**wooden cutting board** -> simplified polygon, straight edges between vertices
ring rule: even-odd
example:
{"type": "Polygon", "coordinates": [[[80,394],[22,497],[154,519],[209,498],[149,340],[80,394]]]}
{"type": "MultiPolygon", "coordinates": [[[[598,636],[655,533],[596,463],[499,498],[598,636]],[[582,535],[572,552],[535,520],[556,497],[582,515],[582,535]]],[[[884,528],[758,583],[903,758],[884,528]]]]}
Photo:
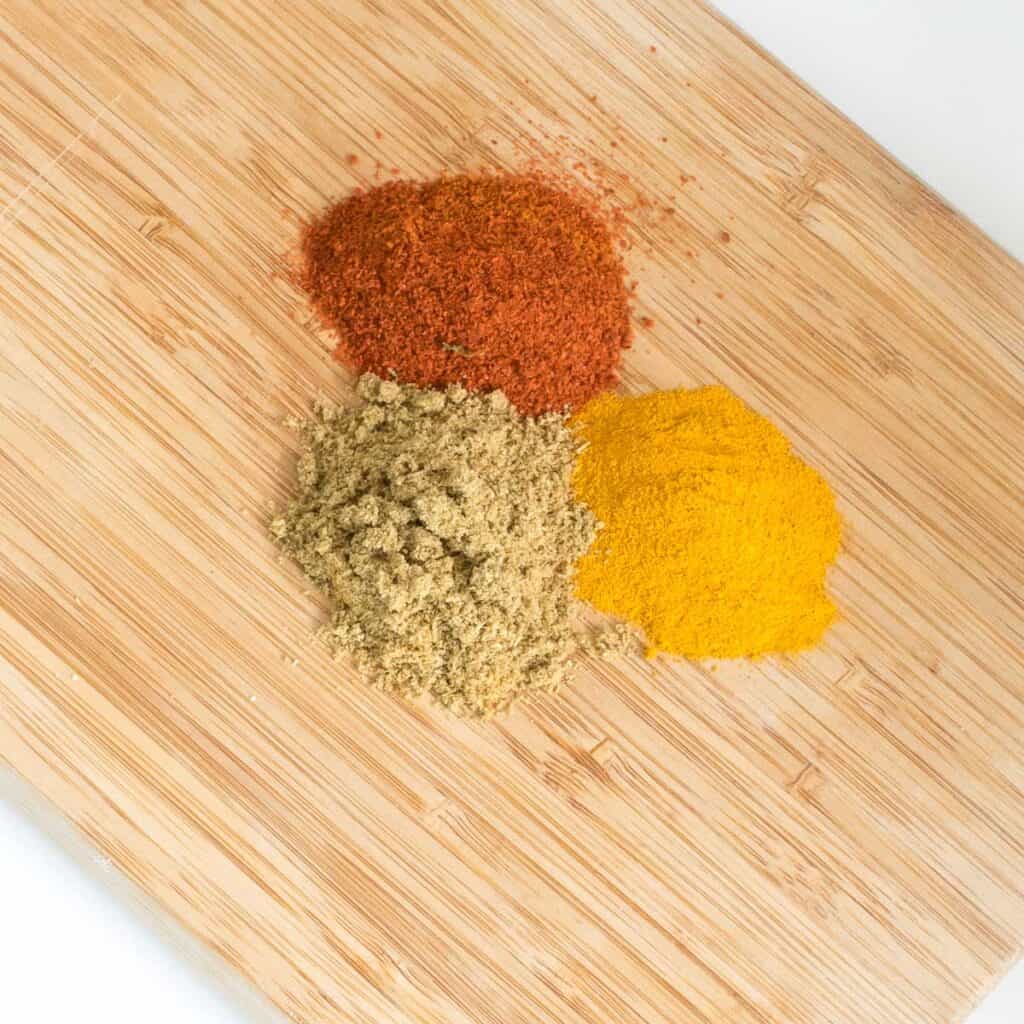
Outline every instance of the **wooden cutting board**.
{"type": "Polygon", "coordinates": [[[690,0],[283,3],[89,0],[43,4],[8,0],[0,17],[0,754],[129,877],[299,1022],[692,1024],[947,1024],[961,1017],[1019,953],[1024,933],[1024,406],[1024,270],[715,13],[690,0]],[[417,176],[479,164],[512,166],[560,133],[677,212],[638,221],[629,265],[641,282],[639,312],[656,318],[626,360],[629,391],[722,381],[777,422],[835,486],[849,528],[832,583],[844,616],[820,650],[793,659],[714,665],[660,661],[589,667],[572,689],[489,724],[464,723],[378,695],[308,640],[321,612],[267,538],[268,507],[285,496],[296,442],[280,422],[318,392],[351,393],[304,301],[278,271],[299,219],[383,168],[417,176]]]}

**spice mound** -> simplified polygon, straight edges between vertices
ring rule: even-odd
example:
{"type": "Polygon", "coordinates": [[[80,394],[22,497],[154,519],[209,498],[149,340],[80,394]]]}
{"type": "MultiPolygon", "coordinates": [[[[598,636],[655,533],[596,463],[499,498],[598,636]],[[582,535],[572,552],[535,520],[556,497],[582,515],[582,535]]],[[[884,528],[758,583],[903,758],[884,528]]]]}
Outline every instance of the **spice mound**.
{"type": "MultiPolygon", "coordinates": [[[[353,410],[317,404],[313,417],[299,425],[302,449],[298,464],[298,493],[285,512],[271,524],[273,536],[331,602],[331,618],[321,635],[336,654],[350,653],[377,687],[411,697],[426,693],[458,715],[488,717],[527,692],[553,690],[569,675],[573,653],[588,645],[570,627],[573,566],[595,537],[595,518],[573,498],[570,481],[577,441],[560,416],[522,417],[501,393],[476,394],[454,385],[443,391],[422,390],[365,374],[356,387],[365,404],[353,410]]],[[[609,647],[605,637],[594,648],[609,647]]]]}
{"type": "Polygon", "coordinates": [[[639,397],[601,396],[587,405],[571,424],[586,444],[572,477],[576,495],[605,524],[594,545],[578,565],[576,592],[594,606],[644,628],[651,654],[660,651],[690,657],[742,657],[801,650],[817,643],[837,613],[825,590],[826,570],[839,552],[840,520],[829,484],[793,454],[783,433],[726,389],[719,386],[657,393],[639,397]]]}
{"type": "Polygon", "coordinates": [[[297,276],[323,323],[337,332],[336,358],[353,367],[424,387],[459,382],[473,390],[501,390],[519,410],[531,414],[575,407],[615,384],[621,352],[631,341],[629,302],[623,267],[604,217],[581,199],[531,176],[454,176],[425,183],[392,182],[346,197],[306,226],[302,240],[302,267],[297,276]]]}

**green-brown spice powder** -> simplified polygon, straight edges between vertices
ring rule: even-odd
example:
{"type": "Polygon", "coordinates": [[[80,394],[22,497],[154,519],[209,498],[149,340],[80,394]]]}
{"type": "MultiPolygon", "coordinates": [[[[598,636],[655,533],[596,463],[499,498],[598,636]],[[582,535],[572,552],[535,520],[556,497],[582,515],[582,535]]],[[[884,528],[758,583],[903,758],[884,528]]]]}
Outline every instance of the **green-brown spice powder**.
{"type": "Polygon", "coordinates": [[[627,640],[618,633],[584,638],[571,627],[573,565],[588,548],[597,530],[593,515],[572,497],[570,479],[577,443],[561,416],[522,417],[500,392],[470,393],[458,385],[442,391],[423,390],[365,375],[356,389],[366,403],[353,410],[318,404],[311,419],[298,425],[302,442],[296,498],[271,526],[273,535],[311,581],[331,599],[332,613],[321,635],[336,654],[351,654],[377,687],[411,697],[426,693],[456,714],[487,718],[527,692],[555,690],[570,672],[573,655],[581,649],[603,654],[621,648],[627,640]]]}

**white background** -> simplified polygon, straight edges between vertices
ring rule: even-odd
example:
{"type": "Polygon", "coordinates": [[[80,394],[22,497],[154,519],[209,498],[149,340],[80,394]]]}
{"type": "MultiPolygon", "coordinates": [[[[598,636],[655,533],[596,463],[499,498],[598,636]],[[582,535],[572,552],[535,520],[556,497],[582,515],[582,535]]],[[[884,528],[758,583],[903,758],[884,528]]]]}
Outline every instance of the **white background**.
{"type": "MultiPolygon", "coordinates": [[[[721,9],[1014,254],[1024,255],[1024,0],[718,0],[721,9]]],[[[105,1024],[247,1024],[276,1018],[243,994],[210,979],[214,972],[181,953],[182,938],[153,922],[102,864],[65,852],[68,836],[57,841],[22,809],[23,798],[0,797],[0,1013],[15,1024],[58,1024],[101,1021],[105,1024]]],[[[1019,966],[972,1017],[970,1024],[1019,1024],[1024,1018],[1024,966],[1019,966]]]]}

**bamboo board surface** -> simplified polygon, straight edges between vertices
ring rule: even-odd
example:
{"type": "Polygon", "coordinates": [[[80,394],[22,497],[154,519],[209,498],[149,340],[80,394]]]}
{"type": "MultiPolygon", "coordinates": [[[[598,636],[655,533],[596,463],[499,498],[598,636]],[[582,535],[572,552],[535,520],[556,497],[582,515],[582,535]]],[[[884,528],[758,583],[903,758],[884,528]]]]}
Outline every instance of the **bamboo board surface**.
{"type": "Polygon", "coordinates": [[[696,3],[632,0],[306,4],[7,0],[0,28],[0,755],[143,889],[298,1022],[692,1024],[945,1024],[961,1017],[1019,953],[1024,933],[1024,408],[1024,270],[710,10],[696,3]],[[849,528],[832,583],[844,617],[819,650],[794,659],[715,665],[658,662],[588,667],[573,688],[490,724],[470,724],[378,695],[308,642],[319,612],[266,537],[268,502],[281,501],[292,474],[294,439],[280,422],[317,392],[350,393],[302,297],[276,271],[302,217],[371,175],[375,157],[409,175],[516,160],[514,147],[549,132],[581,141],[677,211],[637,226],[640,311],[657,319],[628,355],[624,386],[632,391],[721,381],[776,421],[835,486],[849,528]]]}

